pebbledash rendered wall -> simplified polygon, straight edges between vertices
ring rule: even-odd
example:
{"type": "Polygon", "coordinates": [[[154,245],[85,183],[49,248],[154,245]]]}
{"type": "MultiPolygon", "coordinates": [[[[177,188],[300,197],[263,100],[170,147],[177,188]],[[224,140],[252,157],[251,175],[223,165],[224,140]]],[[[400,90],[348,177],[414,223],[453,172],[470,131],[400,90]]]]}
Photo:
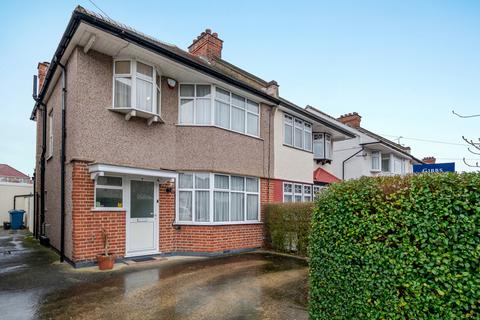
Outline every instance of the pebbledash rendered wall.
{"type": "MultiPolygon", "coordinates": [[[[262,178],[260,198],[261,206],[261,223],[232,225],[214,225],[208,226],[190,225],[174,226],[175,216],[175,192],[166,193],[166,185],[161,185],[159,189],[159,246],[161,253],[221,253],[230,251],[259,248],[264,245],[264,205],[277,199],[273,193],[277,193],[276,181],[262,178]]],[[[126,240],[125,235],[126,211],[92,211],[94,200],[94,183],[88,170],[88,163],[83,161],[72,161],[72,256],[68,257],[75,263],[94,261],[97,255],[103,252],[102,229],[105,229],[108,234],[110,246],[110,251],[120,257],[124,257],[126,240]]]]}

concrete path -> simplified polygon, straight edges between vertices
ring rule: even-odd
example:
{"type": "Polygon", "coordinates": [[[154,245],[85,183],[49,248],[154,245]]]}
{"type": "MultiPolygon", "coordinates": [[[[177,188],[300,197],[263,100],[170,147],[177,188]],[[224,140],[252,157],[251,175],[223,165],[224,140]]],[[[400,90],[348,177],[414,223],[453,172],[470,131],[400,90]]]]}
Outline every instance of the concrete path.
{"type": "Polygon", "coordinates": [[[59,264],[57,256],[50,250],[40,246],[23,232],[0,231],[0,296],[0,319],[208,319],[309,319],[306,309],[307,289],[307,267],[305,261],[264,253],[250,253],[216,258],[178,257],[126,266],[107,272],[98,272],[96,268],[74,269],[66,264],[59,264]]]}

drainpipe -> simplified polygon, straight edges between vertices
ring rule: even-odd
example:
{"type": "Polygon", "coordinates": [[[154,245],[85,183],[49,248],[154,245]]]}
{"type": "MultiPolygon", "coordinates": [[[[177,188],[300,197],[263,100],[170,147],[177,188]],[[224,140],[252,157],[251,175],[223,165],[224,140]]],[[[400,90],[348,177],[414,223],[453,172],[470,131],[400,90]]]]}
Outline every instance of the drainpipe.
{"type": "Polygon", "coordinates": [[[65,66],[58,62],[58,64],[62,69],[62,85],[61,108],[62,115],[61,118],[61,176],[60,182],[61,196],[61,213],[60,218],[61,228],[60,251],[60,262],[64,262],[65,256],[65,168],[66,152],[65,148],[66,140],[66,94],[67,93],[66,86],[66,70],[65,66]]]}
{"type": "Polygon", "coordinates": [[[46,157],[45,159],[46,153],[46,136],[47,114],[47,106],[43,102],[39,102],[42,108],[42,149],[40,161],[40,200],[41,204],[40,211],[40,235],[43,236],[45,235],[44,225],[45,223],[45,169],[46,157]]]}
{"type": "Polygon", "coordinates": [[[13,204],[13,210],[16,210],[16,199],[22,197],[22,198],[31,197],[34,195],[30,193],[31,194],[18,195],[14,195],[13,204]]]}
{"type": "Polygon", "coordinates": [[[33,180],[33,185],[34,205],[33,224],[33,234],[36,239],[38,238],[37,233],[37,212],[38,208],[36,188],[36,169],[34,169],[32,180],[33,180]]]}
{"type": "Polygon", "coordinates": [[[362,145],[362,148],[358,151],[350,156],[344,160],[343,159],[342,166],[342,180],[346,179],[345,178],[345,163],[352,158],[361,152],[364,151],[364,147],[362,145]]]}

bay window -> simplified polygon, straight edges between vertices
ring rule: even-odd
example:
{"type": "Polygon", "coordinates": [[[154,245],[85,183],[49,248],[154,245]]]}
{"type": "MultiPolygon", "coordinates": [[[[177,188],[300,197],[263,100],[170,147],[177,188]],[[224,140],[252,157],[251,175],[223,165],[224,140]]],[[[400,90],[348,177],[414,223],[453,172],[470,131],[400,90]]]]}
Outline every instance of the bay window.
{"type": "Polygon", "coordinates": [[[285,114],[283,119],[284,123],[284,144],[290,146],[300,149],[308,151],[312,151],[312,124],[303,120],[294,117],[287,114],[285,114]]]}
{"type": "Polygon", "coordinates": [[[380,172],[398,174],[406,174],[406,160],[396,156],[390,153],[383,153],[379,151],[371,151],[371,171],[376,172],[380,172]]]}
{"type": "Polygon", "coordinates": [[[332,159],[332,139],[330,134],[326,133],[314,133],[313,136],[313,143],[314,159],[321,159],[319,160],[328,159],[332,159]]]}
{"type": "Polygon", "coordinates": [[[121,177],[100,176],[95,179],[95,208],[123,208],[123,186],[121,177]]]}
{"type": "Polygon", "coordinates": [[[260,108],[259,104],[241,96],[216,86],[195,84],[180,84],[179,120],[179,124],[211,125],[246,134],[259,137],[259,128],[260,108]]]}
{"type": "Polygon", "coordinates": [[[207,223],[220,224],[231,223],[259,222],[259,217],[260,200],[259,191],[259,179],[251,177],[233,176],[221,174],[201,173],[181,173],[179,176],[179,188],[178,195],[179,199],[178,222],[207,223]]]}
{"type": "Polygon", "coordinates": [[[160,92],[158,87],[159,77],[156,72],[155,68],[151,65],[132,59],[114,60],[114,81],[113,107],[118,109],[125,108],[134,109],[154,114],[158,114],[160,101],[159,96],[160,92]]]}

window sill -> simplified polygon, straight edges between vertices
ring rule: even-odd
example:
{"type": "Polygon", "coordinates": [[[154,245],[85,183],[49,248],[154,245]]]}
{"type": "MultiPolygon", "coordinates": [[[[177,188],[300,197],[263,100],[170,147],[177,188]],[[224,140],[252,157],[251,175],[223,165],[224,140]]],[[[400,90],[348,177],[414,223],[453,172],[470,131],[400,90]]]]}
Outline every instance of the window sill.
{"type": "Polygon", "coordinates": [[[250,134],[244,133],[241,132],[228,129],[218,126],[210,124],[177,124],[178,127],[207,127],[220,129],[231,133],[238,134],[252,138],[259,140],[264,141],[264,139],[259,137],[260,136],[255,136],[250,134]]]}
{"type": "Polygon", "coordinates": [[[111,111],[118,113],[125,114],[125,120],[129,120],[133,117],[137,117],[147,119],[147,124],[150,125],[155,122],[162,123],[165,121],[161,118],[160,114],[150,112],[135,108],[131,107],[123,108],[114,108],[112,107],[107,109],[111,111]]]}
{"type": "Polygon", "coordinates": [[[90,211],[95,212],[124,212],[127,210],[124,208],[115,208],[117,207],[110,208],[102,207],[98,207],[96,208],[91,208],[90,211]]]}
{"type": "Polygon", "coordinates": [[[306,153],[313,154],[313,151],[310,151],[303,149],[290,145],[284,143],[283,146],[294,149],[295,150],[302,151],[306,153]]]}
{"type": "Polygon", "coordinates": [[[178,222],[178,221],[173,223],[173,226],[223,226],[244,225],[260,225],[264,223],[259,221],[238,222],[178,222]]]}

